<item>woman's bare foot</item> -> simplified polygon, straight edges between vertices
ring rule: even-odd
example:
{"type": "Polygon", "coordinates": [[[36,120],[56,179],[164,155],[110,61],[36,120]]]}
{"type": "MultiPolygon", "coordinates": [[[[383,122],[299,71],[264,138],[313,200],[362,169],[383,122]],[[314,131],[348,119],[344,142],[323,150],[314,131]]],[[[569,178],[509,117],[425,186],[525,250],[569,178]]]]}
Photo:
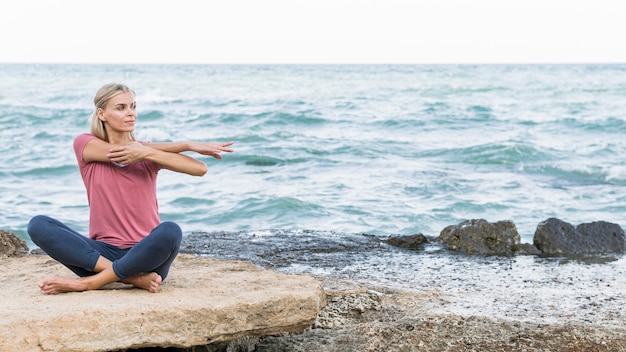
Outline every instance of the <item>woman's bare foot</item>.
{"type": "MultiPolygon", "coordinates": [[[[106,270],[95,275],[76,278],[70,278],[59,276],[54,276],[43,280],[39,283],[39,287],[44,294],[55,294],[67,292],[74,292],[98,289],[106,284],[120,280],[113,274],[107,275],[106,270]]],[[[120,282],[133,285],[138,288],[144,289],[153,293],[157,292],[158,288],[162,281],[161,276],[155,272],[149,272],[128,277],[120,282]]]]}
{"type": "Polygon", "coordinates": [[[120,282],[130,284],[138,288],[141,288],[153,293],[156,293],[160,284],[161,284],[162,280],[161,276],[155,272],[140,274],[128,277],[120,282]]]}
{"type": "Polygon", "coordinates": [[[84,291],[88,289],[87,283],[81,278],[68,278],[60,276],[54,276],[43,280],[39,283],[39,287],[44,294],[55,294],[67,292],[73,292],[84,291]]]}

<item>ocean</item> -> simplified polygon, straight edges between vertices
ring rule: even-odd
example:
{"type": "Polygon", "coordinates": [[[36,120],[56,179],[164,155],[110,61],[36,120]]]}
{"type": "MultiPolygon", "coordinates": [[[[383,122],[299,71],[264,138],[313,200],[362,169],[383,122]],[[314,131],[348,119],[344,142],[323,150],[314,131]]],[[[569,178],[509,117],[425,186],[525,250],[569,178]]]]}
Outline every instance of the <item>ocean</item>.
{"type": "Polygon", "coordinates": [[[436,237],[444,227],[470,219],[513,220],[524,242],[531,242],[538,223],[552,216],[574,224],[601,220],[626,225],[626,65],[189,65],[1,64],[0,69],[0,193],[0,229],[11,231],[29,242],[25,227],[32,216],[42,213],[56,218],[86,234],[89,207],[72,148],[73,137],[88,131],[95,91],[106,82],[123,82],[135,90],[139,116],[135,133],[143,141],[233,141],[235,151],[221,160],[200,156],[210,169],[204,177],[181,175],[165,170],[159,175],[158,192],[162,220],[177,221],[185,232],[288,230],[295,238],[300,230],[329,231],[340,234],[368,234],[379,236],[422,234],[436,237]]]}

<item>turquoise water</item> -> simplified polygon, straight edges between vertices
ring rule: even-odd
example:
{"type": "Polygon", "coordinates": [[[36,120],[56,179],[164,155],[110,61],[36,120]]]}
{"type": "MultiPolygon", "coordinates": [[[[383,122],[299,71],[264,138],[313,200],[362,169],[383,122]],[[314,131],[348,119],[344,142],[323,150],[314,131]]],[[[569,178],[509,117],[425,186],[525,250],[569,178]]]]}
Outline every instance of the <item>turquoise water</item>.
{"type": "Polygon", "coordinates": [[[553,216],[574,224],[601,220],[626,225],[626,98],[626,65],[379,65],[277,66],[206,65],[0,65],[0,200],[0,227],[26,238],[25,226],[34,214],[51,215],[86,233],[88,214],[86,196],[73,155],[72,140],[79,133],[87,132],[93,96],[100,86],[111,81],[126,83],[137,92],[139,118],[136,130],[138,139],[156,141],[206,140],[235,142],[235,152],[219,160],[202,157],[209,165],[208,175],[199,178],[163,171],[159,179],[158,190],[162,220],[176,220],[186,232],[279,229],[302,229],[383,235],[420,233],[436,236],[445,226],[474,218],[514,221],[524,242],[531,242],[537,223],[553,216]]]}

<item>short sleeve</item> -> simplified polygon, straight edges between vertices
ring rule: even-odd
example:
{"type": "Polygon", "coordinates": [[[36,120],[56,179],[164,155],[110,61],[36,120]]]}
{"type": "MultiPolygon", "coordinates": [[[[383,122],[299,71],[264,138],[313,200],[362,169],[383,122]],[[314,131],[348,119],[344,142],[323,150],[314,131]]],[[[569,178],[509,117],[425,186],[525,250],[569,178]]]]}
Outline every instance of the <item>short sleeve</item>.
{"type": "Polygon", "coordinates": [[[93,139],[98,138],[94,135],[85,133],[80,135],[75,138],[73,145],[74,150],[77,161],[80,164],[78,165],[82,165],[87,164],[83,161],[82,154],[83,156],[83,151],[87,143],[93,139]]]}

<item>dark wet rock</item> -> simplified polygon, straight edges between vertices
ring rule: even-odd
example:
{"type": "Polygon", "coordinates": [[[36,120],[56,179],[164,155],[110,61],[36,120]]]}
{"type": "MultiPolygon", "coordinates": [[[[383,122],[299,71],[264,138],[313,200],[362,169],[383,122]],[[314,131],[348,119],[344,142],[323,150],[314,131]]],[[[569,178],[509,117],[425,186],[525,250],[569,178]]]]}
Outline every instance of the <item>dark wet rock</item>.
{"type": "Polygon", "coordinates": [[[474,219],[464,221],[457,225],[451,225],[443,229],[440,234],[439,240],[446,248],[467,254],[474,255],[500,255],[511,256],[518,252],[520,244],[520,236],[514,223],[510,221],[501,221],[493,223],[487,221],[483,219],[474,219]]]}
{"type": "Polygon", "coordinates": [[[541,251],[534,245],[529,243],[521,243],[518,250],[516,254],[521,255],[541,255],[541,251]]]}
{"type": "Polygon", "coordinates": [[[545,255],[571,256],[603,254],[612,253],[623,253],[625,246],[625,235],[623,230],[619,225],[603,221],[581,224],[575,227],[571,224],[556,218],[550,218],[538,224],[533,240],[534,245],[545,255]]]}
{"type": "Polygon", "coordinates": [[[181,246],[181,253],[189,253],[236,260],[248,260],[264,268],[275,269],[289,267],[293,265],[303,265],[320,268],[342,268],[361,261],[365,253],[386,249],[381,240],[375,236],[364,234],[349,234],[324,231],[302,230],[295,231],[275,229],[261,231],[211,232],[194,232],[184,237],[181,246]]]}
{"type": "Polygon", "coordinates": [[[397,247],[409,249],[416,249],[421,248],[423,244],[429,243],[428,239],[424,235],[420,233],[419,234],[403,236],[393,236],[383,241],[390,245],[397,247]]]}
{"type": "Polygon", "coordinates": [[[0,257],[20,257],[28,254],[28,247],[26,241],[22,240],[16,235],[11,232],[4,230],[0,230],[0,257]]]}

